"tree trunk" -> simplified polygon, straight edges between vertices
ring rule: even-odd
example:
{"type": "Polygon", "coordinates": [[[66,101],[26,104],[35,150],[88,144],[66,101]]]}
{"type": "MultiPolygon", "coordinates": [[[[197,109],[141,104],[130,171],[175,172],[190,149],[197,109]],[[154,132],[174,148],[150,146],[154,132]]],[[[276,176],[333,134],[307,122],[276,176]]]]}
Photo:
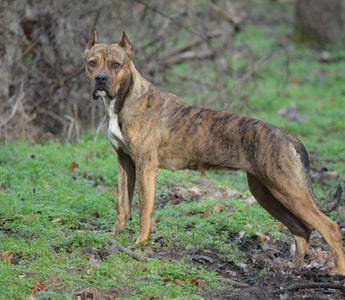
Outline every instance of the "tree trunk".
{"type": "Polygon", "coordinates": [[[343,39],[343,31],[342,6],[341,0],[297,0],[296,3],[295,36],[297,40],[302,41],[321,44],[332,43],[340,43],[343,39]]]}

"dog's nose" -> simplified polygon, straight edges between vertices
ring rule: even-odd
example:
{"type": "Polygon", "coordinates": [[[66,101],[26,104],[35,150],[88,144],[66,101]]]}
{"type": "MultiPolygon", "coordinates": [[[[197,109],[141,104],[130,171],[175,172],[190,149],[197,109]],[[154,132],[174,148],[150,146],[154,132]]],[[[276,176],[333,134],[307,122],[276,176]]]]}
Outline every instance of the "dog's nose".
{"type": "Polygon", "coordinates": [[[95,81],[100,84],[105,84],[107,82],[108,76],[104,73],[100,73],[95,76],[95,81]]]}

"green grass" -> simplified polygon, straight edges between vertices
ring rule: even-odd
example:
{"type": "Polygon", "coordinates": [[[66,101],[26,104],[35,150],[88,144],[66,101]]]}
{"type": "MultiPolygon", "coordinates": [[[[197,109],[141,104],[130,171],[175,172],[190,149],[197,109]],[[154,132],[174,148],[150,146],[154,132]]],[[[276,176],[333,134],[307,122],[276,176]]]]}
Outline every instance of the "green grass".
{"type": "MultiPolygon", "coordinates": [[[[173,260],[153,258],[146,262],[138,261],[122,253],[116,253],[101,259],[96,256],[107,246],[108,232],[112,230],[116,215],[117,160],[107,140],[93,137],[91,133],[76,144],[61,144],[49,141],[41,145],[29,145],[24,140],[0,146],[0,254],[4,257],[9,254],[13,259],[0,261],[0,299],[27,299],[38,282],[45,283],[50,289],[34,295],[36,299],[72,299],[75,291],[89,287],[100,290],[120,289],[126,299],[201,299],[204,292],[220,288],[222,280],[214,273],[179,259],[173,260]],[[195,283],[195,277],[205,282],[205,291],[195,283]],[[91,255],[95,255],[98,265],[92,264],[91,255]]],[[[293,45],[288,52],[281,51],[256,71],[257,88],[249,100],[251,115],[286,129],[298,135],[312,154],[318,156],[313,165],[329,167],[340,175],[336,180],[329,180],[316,187],[317,194],[323,199],[330,198],[326,191],[345,181],[345,124],[344,120],[345,104],[345,78],[344,51],[330,50],[335,61],[328,64],[318,62],[319,52],[293,45]],[[293,102],[304,117],[300,122],[289,119],[277,113],[279,109],[289,107],[293,102]]],[[[243,254],[238,250],[235,242],[229,242],[229,233],[245,230],[249,236],[258,231],[278,237],[282,235],[273,224],[274,220],[262,209],[256,205],[250,207],[232,195],[228,199],[207,193],[195,202],[188,194],[188,189],[197,186],[195,180],[207,180],[220,190],[226,187],[236,190],[245,197],[249,196],[244,173],[208,172],[204,176],[198,172],[185,171],[171,172],[163,170],[159,172],[157,190],[157,203],[167,197],[174,186],[181,187],[184,196],[179,205],[169,205],[156,208],[157,230],[146,248],[134,250],[144,255],[147,249],[155,252],[176,247],[183,250],[188,246],[220,252],[232,262],[240,262],[243,254]],[[222,208],[219,212],[211,213],[217,204],[222,208]]],[[[256,56],[270,55],[278,49],[275,33],[284,34],[284,30],[248,26],[237,40],[239,44],[250,40],[256,56]]],[[[139,231],[138,197],[135,193],[133,208],[133,219],[127,226],[124,234],[116,240],[131,249],[139,231]]],[[[241,68],[243,61],[237,61],[237,67],[241,68]]]]}

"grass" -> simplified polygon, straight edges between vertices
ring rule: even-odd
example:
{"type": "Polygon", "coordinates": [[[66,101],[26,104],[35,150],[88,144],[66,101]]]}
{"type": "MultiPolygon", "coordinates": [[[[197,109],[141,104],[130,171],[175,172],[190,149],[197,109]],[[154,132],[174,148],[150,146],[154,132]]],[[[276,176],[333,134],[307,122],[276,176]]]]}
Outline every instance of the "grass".
{"type": "MultiPolygon", "coordinates": [[[[105,256],[100,255],[107,245],[108,235],[115,221],[116,190],[115,186],[117,182],[116,157],[107,140],[88,134],[75,144],[63,144],[48,142],[41,145],[28,145],[24,140],[0,146],[0,240],[0,299],[26,299],[35,291],[34,299],[72,299],[79,290],[91,287],[103,291],[115,289],[127,299],[202,299],[203,293],[222,287],[222,279],[215,274],[181,259],[164,259],[154,258],[144,262],[136,260],[122,253],[105,256]]],[[[258,88],[249,100],[251,115],[286,129],[298,135],[315,157],[312,164],[336,171],[340,177],[336,180],[330,180],[317,187],[317,193],[322,198],[329,198],[327,191],[345,180],[345,134],[344,111],[345,81],[344,51],[330,49],[334,62],[326,64],[318,60],[319,52],[292,45],[288,52],[281,51],[256,73],[258,88]],[[289,119],[277,113],[279,109],[289,107],[293,102],[303,117],[300,122],[289,119]]],[[[156,217],[157,221],[157,231],[146,248],[134,250],[144,255],[176,247],[182,250],[190,246],[220,252],[234,263],[240,261],[243,254],[229,238],[229,233],[245,230],[250,237],[256,231],[273,234],[279,238],[281,234],[274,225],[274,220],[262,209],[256,205],[250,206],[237,199],[239,195],[249,197],[244,173],[209,172],[204,175],[197,172],[186,171],[172,172],[161,170],[158,177],[156,217]],[[159,206],[159,202],[167,198],[175,186],[181,188],[183,196],[178,205],[159,206]],[[189,190],[202,186],[196,182],[202,178],[215,187],[196,201],[189,190]],[[239,191],[238,195],[226,197],[216,196],[211,192],[227,188],[239,191]],[[217,204],[219,209],[212,213],[217,204]]],[[[264,55],[278,46],[272,29],[248,26],[238,41],[252,41],[256,56],[264,55]]],[[[116,240],[131,249],[139,230],[138,198],[136,193],[133,205],[133,219],[128,225],[124,234],[116,240]]]]}

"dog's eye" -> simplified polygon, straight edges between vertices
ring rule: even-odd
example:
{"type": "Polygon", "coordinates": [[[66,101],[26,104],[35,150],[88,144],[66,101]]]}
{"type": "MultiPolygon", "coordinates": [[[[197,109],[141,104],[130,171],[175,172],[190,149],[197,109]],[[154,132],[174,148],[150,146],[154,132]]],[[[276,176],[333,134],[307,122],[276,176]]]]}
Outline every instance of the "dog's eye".
{"type": "Polygon", "coordinates": [[[120,67],[120,64],[117,62],[113,62],[115,63],[111,63],[113,64],[111,65],[113,69],[116,69],[120,67]]]}
{"type": "Polygon", "coordinates": [[[97,62],[93,60],[90,60],[92,61],[88,61],[90,62],[88,63],[90,67],[95,67],[97,64],[97,62]]]}

